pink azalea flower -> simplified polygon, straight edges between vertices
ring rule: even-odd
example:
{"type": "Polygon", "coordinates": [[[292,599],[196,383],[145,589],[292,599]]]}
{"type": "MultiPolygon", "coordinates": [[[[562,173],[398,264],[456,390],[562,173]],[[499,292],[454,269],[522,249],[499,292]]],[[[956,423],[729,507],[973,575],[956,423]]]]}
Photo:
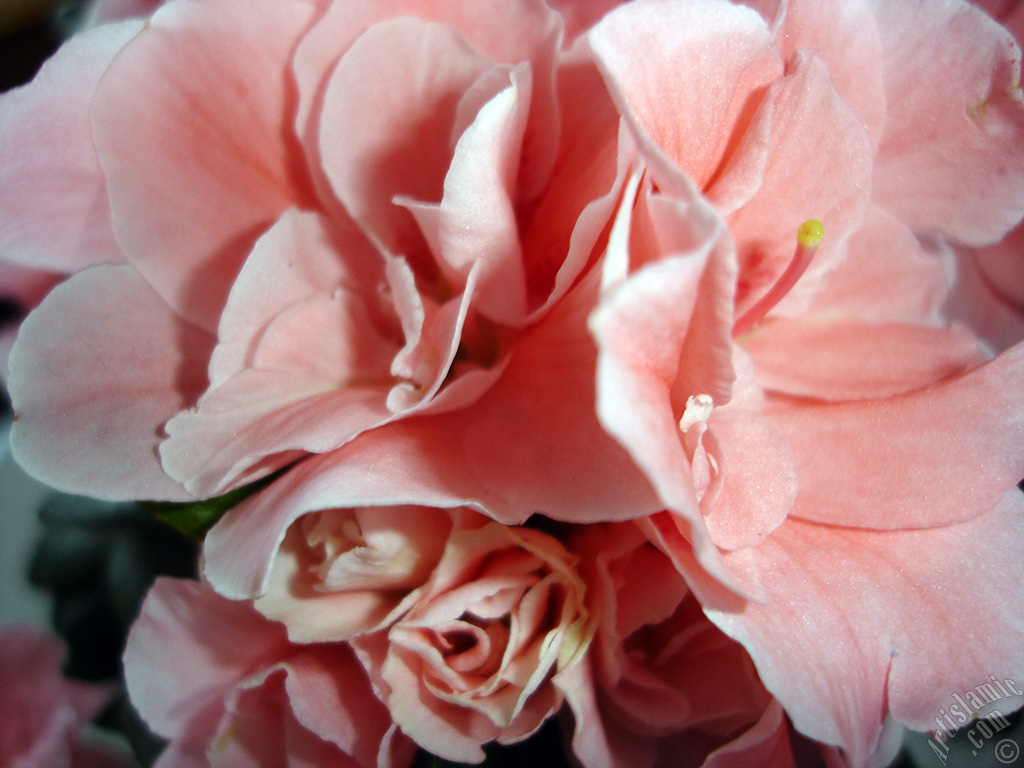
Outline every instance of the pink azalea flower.
{"type": "Polygon", "coordinates": [[[583,602],[584,585],[575,571],[575,559],[556,538],[529,528],[509,528],[468,509],[443,510],[426,507],[390,506],[332,509],[320,477],[294,485],[304,466],[257,498],[260,504],[234,510],[207,540],[205,574],[220,592],[239,598],[255,598],[254,606],[265,615],[283,622],[293,643],[334,643],[351,640],[369,671],[376,690],[401,730],[430,752],[460,762],[480,762],[486,742],[512,743],[528,737],[561,707],[564,696],[561,680],[587,650],[592,625],[583,602]],[[291,521],[285,533],[277,527],[281,520],[291,521]]]}
{"type": "MultiPolygon", "coordinates": [[[[868,765],[893,727],[929,728],[947,696],[995,676],[1024,676],[1020,575],[1024,360],[1018,328],[991,308],[1015,301],[1015,281],[988,263],[1024,214],[1024,124],[1019,47],[1001,26],[962,0],[733,2],[718,0],[636,0],[630,3],[248,0],[173,1],[143,21],[100,25],[69,42],[33,84],[0,100],[0,184],[13,191],[0,208],[0,248],[31,267],[73,273],[27,320],[11,357],[15,455],[31,471],[61,488],[114,499],[186,500],[235,488],[281,468],[289,471],[224,517],[207,538],[205,569],[212,587],[287,622],[287,631],[241,603],[238,636],[257,631],[269,648],[179,720],[136,684],[152,723],[198,755],[271,700],[278,730],[351,746],[310,718],[280,653],[315,654],[321,641],[351,639],[391,717],[418,742],[451,759],[479,759],[481,742],[525,738],[567,698],[578,716],[581,760],[652,736],[623,714],[635,684],[618,648],[635,632],[605,633],[584,666],[582,586],[563,543],[522,524],[535,513],[580,525],[632,519],[678,571],[645,618],[669,621],[682,603],[705,612],[680,622],[751,663],[736,682],[707,759],[724,766],[758,750],[787,759],[792,726],[850,765],[868,765]],[[463,505],[500,521],[459,530],[463,505]],[[381,565],[353,552],[365,544],[387,553],[381,565]],[[951,269],[970,248],[978,273],[951,269]]],[[[661,709],[668,745],[697,724],[661,709]]],[[[173,624],[159,591],[148,616],[173,624]]],[[[224,604],[204,585],[199,599],[224,604]]],[[[657,690],[667,702],[683,684],[657,690]]]]}
{"type": "MultiPolygon", "coordinates": [[[[615,197],[614,134],[600,138],[612,146],[595,160],[574,143],[559,147],[560,109],[578,103],[580,93],[555,92],[554,76],[561,37],[561,19],[538,0],[475,5],[472,14],[444,4],[332,4],[322,10],[303,0],[262,4],[174,3],[161,7],[147,24],[132,20],[95,27],[67,43],[36,82],[4,99],[6,150],[2,183],[15,193],[0,215],[0,244],[28,263],[84,270],[56,292],[27,325],[11,385],[20,418],[14,439],[20,462],[59,487],[111,498],[142,497],[173,500],[218,493],[314,453],[330,452],[364,432],[412,414],[457,410],[489,387],[507,362],[506,337],[546,311],[583,269],[615,197]],[[103,365],[72,370],[57,349],[90,348],[103,365]],[[60,364],[65,372],[57,389],[39,390],[40,367],[60,364]],[[103,418],[106,447],[70,437],[103,418]],[[30,133],[44,120],[54,135],[34,144],[30,133]],[[216,93],[227,100],[215,109],[194,109],[216,93]],[[112,339],[132,365],[113,366],[112,339]],[[187,68],[175,54],[183,45],[192,52],[187,68]],[[506,15],[519,34],[508,36],[499,20],[506,15]],[[386,91],[376,87],[379,71],[392,78],[386,91]],[[98,289],[118,301],[95,303],[98,289]],[[51,184],[57,167],[67,185],[51,184]],[[565,178],[551,178],[556,162],[565,178]]],[[[583,81],[600,95],[599,80],[583,81]]]]}
{"type": "Polygon", "coordinates": [[[940,311],[949,289],[943,262],[927,253],[913,233],[932,233],[962,244],[982,246],[999,241],[1024,213],[1024,117],[1018,84],[1019,52],[1003,30],[966,4],[790,4],[765,19],[747,9],[713,2],[674,4],[636,2],[609,15],[591,38],[618,102],[635,128],[648,169],[617,250],[609,252],[608,289],[591,323],[599,346],[598,410],[604,423],[646,470],[669,511],[646,520],[647,533],[673,558],[712,621],[747,648],[767,689],[782,703],[799,732],[841,747],[852,765],[865,764],[879,743],[886,716],[914,729],[928,729],[949,691],[966,690],[992,674],[1020,675],[1024,653],[1019,643],[1021,599],[1012,585],[1019,566],[1022,462],[1019,389],[1024,372],[1020,346],[988,363],[973,333],[944,321],[940,311]],[[946,68],[930,67],[932,49],[949,38],[965,41],[946,68]],[[681,227],[672,212],[702,211],[703,226],[681,227]],[[976,641],[965,645],[947,623],[951,610],[976,641]],[[726,61],[693,55],[702,49],[731,51],[726,61]],[[825,223],[822,232],[796,226],[812,217],[825,223]],[[659,52],[638,62],[629,52],[639,48],[659,52]],[[721,190],[746,190],[736,206],[721,190]]]}
{"type": "Polygon", "coordinates": [[[526,739],[560,708],[565,696],[560,679],[578,664],[589,644],[591,624],[583,600],[584,586],[574,568],[574,559],[555,538],[534,529],[508,527],[479,516],[466,517],[452,535],[431,577],[415,594],[407,611],[386,632],[358,637],[353,642],[379,693],[399,727],[430,753],[459,762],[481,762],[485,757],[480,745],[494,740],[505,745],[526,739]]]}
{"type": "Polygon", "coordinates": [[[575,718],[573,750],[586,768],[644,768],[655,765],[706,768],[742,759],[747,766],[796,766],[788,726],[780,708],[761,683],[744,648],[725,636],[709,621],[669,558],[654,548],[634,524],[583,526],[572,535],[571,546],[581,557],[580,571],[587,584],[587,603],[598,624],[586,662],[569,673],[577,679],[566,690],[575,718]]]}
{"type": "Polygon", "coordinates": [[[83,729],[110,699],[113,691],[105,686],[77,682],[63,678],[61,671],[65,653],[61,642],[54,636],[30,626],[9,626],[0,631],[0,668],[4,682],[0,692],[0,716],[4,725],[0,732],[0,762],[9,768],[124,768],[133,764],[124,752],[83,735],[83,729]]]}
{"type": "Polygon", "coordinates": [[[297,646],[288,642],[283,626],[262,617],[249,603],[225,600],[203,584],[165,579],[154,585],[130,634],[125,655],[126,678],[131,699],[153,731],[172,740],[156,764],[162,768],[300,765],[321,768],[401,768],[412,763],[413,745],[393,728],[386,709],[374,698],[369,682],[350,649],[344,646],[297,646]]]}

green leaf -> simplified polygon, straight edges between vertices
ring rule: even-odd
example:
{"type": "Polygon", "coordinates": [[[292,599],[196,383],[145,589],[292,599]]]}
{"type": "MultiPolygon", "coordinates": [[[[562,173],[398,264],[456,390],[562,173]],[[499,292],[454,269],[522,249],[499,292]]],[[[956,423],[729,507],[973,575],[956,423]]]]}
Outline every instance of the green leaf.
{"type": "Polygon", "coordinates": [[[164,502],[142,501],[137,502],[139,506],[163,522],[192,539],[202,541],[206,533],[233,507],[267,486],[281,475],[287,467],[248,485],[228,492],[220,496],[194,502],[164,502]]]}

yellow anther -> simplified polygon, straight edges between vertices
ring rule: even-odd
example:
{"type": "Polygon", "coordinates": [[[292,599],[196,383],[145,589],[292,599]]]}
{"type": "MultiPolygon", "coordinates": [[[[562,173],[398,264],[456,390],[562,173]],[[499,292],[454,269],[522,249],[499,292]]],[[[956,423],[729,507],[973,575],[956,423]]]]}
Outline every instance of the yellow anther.
{"type": "Polygon", "coordinates": [[[798,244],[806,248],[817,246],[822,240],[824,236],[824,228],[821,222],[815,219],[809,219],[802,224],[798,230],[798,244]]]}

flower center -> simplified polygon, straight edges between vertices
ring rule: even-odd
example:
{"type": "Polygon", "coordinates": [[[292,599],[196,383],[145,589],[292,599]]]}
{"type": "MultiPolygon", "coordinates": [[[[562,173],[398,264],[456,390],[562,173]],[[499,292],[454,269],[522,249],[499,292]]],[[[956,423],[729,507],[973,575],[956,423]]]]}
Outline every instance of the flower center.
{"type": "Polygon", "coordinates": [[[824,235],[824,228],[820,221],[811,219],[804,222],[799,228],[797,234],[797,246],[792,259],[784,272],[764,296],[744,313],[736,322],[733,329],[733,338],[737,337],[748,331],[785,297],[807,269],[824,235]]]}

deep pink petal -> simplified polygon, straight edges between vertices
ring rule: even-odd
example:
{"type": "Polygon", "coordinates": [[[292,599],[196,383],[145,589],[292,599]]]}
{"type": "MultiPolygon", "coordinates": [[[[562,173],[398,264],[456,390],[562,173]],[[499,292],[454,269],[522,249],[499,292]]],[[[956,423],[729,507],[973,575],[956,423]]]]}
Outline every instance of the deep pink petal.
{"type": "Polygon", "coordinates": [[[313,15],[313,7],[299,0],[229,0],[217,3],[170,3],[159,10],[141,33],[115,60],[97,90],[92,109],[93,133],[108,182],[116,232],[130,259],[161,296],[183,316],[212,331],[242,260],[259,234],[285,210],[308,197],[308,186],[296,143],[289,135],[293,96],[288,82],[290,53],[313,15]]]}
{"type": "MultiPolygon", "coordinates": [[[[285,686],[292,711],[299,723],[320,738],[340,746],[359,766],[377,766],[378,748],[392,724],[388,711],[374,695],[365,671],[347,647],[318,646],[288,658],[285,686]]],[[[329,768],[329,762],[321,768],[329,768]]]]}
{"type": "Polygon", "coordinates": [[[883,43],[887,107],[885,129],[879,149],[872,196],[916,231],[939,231],[972,246],[993,243],[1022,218],[1024,207],[1024,99],[1020,85],[1020,48],[1009,34],[978,9],[957,0],[875,3],[883,43]]]}
{"type": "Polygon", "coordinates": [[[786,768],[800,768],[795,761],[790,742],[788,725],[784,711],[777,701],[772,700],[759,721],[732,741],[714,751],[703,764],[701,768],[786,768]]]}
{"type": "Polygon", "coordinates": [[[191,404],[206,385],[205,365],[212,347],[212,338],[173,313],[129,265],[93,267],[55,288],[40,307],[24,322],[11,356],[10,390],[17,418],[11,435],[14,452],[23,467],[57,489],[113,500],[184,500],[192,497],[162,470],[156,452],[164,422],[191,404]]]}
{"type": "Polygon", "coordinates": [[[985,279],[995,292],[1009,302],[1024,311],[1024,223],[1021,223],[997,244],[974,252],[974,258],[985,279]]]}
{"type": "MultiPolygon", "coordinates": [[[[204,585],[184,580],[159,579],[151,589],[130,632],[124,658],[126,682],[133,703],[153,730],[164,736],[180,736],[190,729],[190,722],[206,711],[223,712],[223,701],[228,691],[269,660],[273,661],[287,645],[283,626],[266,620],[249,603],[226,600],[204,585]]],[[[201,724],[211,734],[218,724],[215,720],[201,724]]]]}
{"type": "Polygon", "coordinates": [[[968,520],[991,508],[1024,474],[1024,422],[1019,417],[1018,394],[1024,386],[1024,345],[1018,345],[994,360],[966,374],[910,394],[878,400],[825,405],[798,405],[776,413],[771,417],[788,442],[797,467],[801,490],[792,514],[821,522],[882,529],[930,527],[968,520]]]}
{"type": "Polygon", "coordinates": [[[90,120],[90,107],[97,85],[118,52],[142,30],[142,22],[125,22],[92,29],[71,39],[45,64],[31,84],[0,96],[0,133],[5,137],[0,148],[0,250],[4,258],[32,268],[71,273],[93,264],[125,261],[113,232],[106,183],[93,142],[90,120]]]}

